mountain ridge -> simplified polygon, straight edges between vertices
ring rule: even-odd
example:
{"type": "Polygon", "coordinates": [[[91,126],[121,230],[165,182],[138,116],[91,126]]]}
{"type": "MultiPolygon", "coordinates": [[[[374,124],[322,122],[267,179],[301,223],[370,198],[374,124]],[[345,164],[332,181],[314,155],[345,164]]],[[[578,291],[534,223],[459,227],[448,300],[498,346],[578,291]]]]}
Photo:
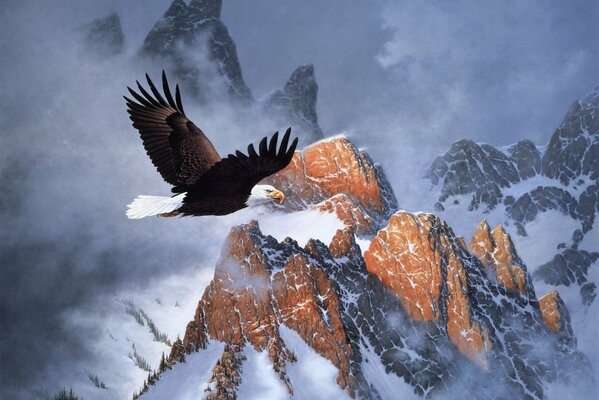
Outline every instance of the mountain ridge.
{"type": "Polygon", "coordinates": [[[292,197],[299,197],[286,212],[317,208],[336,196],[337,207],[327,208],[325,212],[358,209],[355,213],[344,212],[346,227],[337,231],[329,244],[311,238],[302,248],[292,237],[280,241],[262,233],[256,221],[233,227],[224,245],[211,282],[206,289],[182,340],[174,344],[166,367],[140,397],[151,399],[154,385],[163,389],[171,384],[183,358],[206,351],[219,341],[225,346],[218,362],[213,365],[211,382],[204,385],[206,398],[243,398],[244,364],[263,351],[282,388],[292,397],[299,383],[289,374],[305,355],[290,352],[281,333],[289,329],[337,369],[336,384],[351,398],[389,398],[390,394],[364,376],[364,360],[376,354],[387,373],[400,377],[418,394],[443,393],[454,385],[470,392],[489,373],[504,377],[497,387],[485,387],[482,396],[487,399],[504,392],[530,399],[543,399],[543,383],[564,380],[574,371],[581,373],[588,361],[576,349],[576,342],[567,322],[568,311],[555,295],[548,295],[540,306],[526,268],[518,256],[508,234],[500,226],[492,230],[483,220],[471,241],[471,249],[438,216],[397,211],[381,201],[385,185],[382,170],[377,176],[374,164],[343,137],[316,143],[294,157],[292,164],[272,179],[292,189],[292,197]],[[336,174],[340,165],[308,162],[312,151],[352,165],[342,177],[336,174]],[[363,229],[364,235],[355,235],[363,220],[363,210],[388,220],[374,230],[363,229]],[[473,376],[470,384],[456,379],[464,370],[473,376]],[[360,236],[372,238],[363,250],[357,242],[360,236]],[[314,190],[315,181],[326,190],[314,190]]]}

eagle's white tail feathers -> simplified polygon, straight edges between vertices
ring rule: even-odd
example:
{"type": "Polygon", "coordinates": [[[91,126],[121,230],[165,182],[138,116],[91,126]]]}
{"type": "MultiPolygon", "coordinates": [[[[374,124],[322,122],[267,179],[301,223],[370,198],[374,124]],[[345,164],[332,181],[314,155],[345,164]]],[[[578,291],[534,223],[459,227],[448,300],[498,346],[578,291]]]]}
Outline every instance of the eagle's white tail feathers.
{"type": "Polygon", "coordinates": [[[141,195],[135,198],[133,202],[127,205],[128,209],[125,213],[129,219],[140,219],[145,217],[158,215],[174,211],[181,207],[186,194],[185,192],[172,197],[141,195]]]}

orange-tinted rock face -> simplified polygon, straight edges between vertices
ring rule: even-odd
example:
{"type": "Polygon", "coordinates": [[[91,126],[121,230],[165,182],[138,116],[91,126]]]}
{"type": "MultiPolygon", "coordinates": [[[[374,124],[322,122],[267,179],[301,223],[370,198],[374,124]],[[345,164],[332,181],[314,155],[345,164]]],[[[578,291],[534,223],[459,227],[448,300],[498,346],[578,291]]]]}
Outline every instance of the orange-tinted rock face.
{"type": "Polygon", "coordinates": [[[343,194],[339,194],[327,200],[317,204],[314,208],[323,212],[335,213],[339,219],[347,226],[352,227],[358,235],[366,235],[374,232],[376,225],[373,219],[357,202],[347,195],[343,194]]]}
{"type": "Polygon", "coordinates": [[[524,295],[526,291],[526,287],[527,281],[526,272],[521,261],[520,261],[510,237],[500,224],[491,231],[489,226],[484,219],[479,225],[471,240],[470,245],[471,251],[481,262],[486,267],[491,267],[495,274],[498,282],[510,291],[524,295]]]}
{"type": "MultiPolygon", "coordinates": [[[[309,345],[339,368],[338,383],[352,395],[355,382],[350,374],[349,361],[352,351],[347,341],[343,325],[341,321],[339,300],[328,277],[321,269],[311,265],[305,257],[298,254],[290,257],[283,269],[272,276],[268,269],[268,261],[262,250],[257,223],[252,223],[232,228],[216,267],[214,278],[206,289],[196,310],[195,318],[188,325],[183,343],[184,348],[189,352],[204,346],[208,338],[224,342],[240,350],[247,342],[258,351],[267,350],[275,370],[289,391],[293,391],[286,376],[285,364],[294,357],[288,352],[279,332],[279,324],[284,324],[298,333],[309,345]]],[[[175,362],[179,358],[174,352],[169,359],[175,362]]],[[[220,370],[214,370],[215,377],[223,375],[220,370]]],[[[223,387],[230,388],[231,379],[223,387]]]]}
{"type": "Polygon", "coordinates": [[[295,255],[289,259],[284,269],[273,276],[273,293],[277,303],[281,322],[297,332],[303,340],[319,353],[331,361],[340,371],[336,381],[343,388],[348,387],[349,369],[349,358],[351,354],[351,349],[347,341],[339,310],[339,299],[328,278],[321,269],[314,267],[303,255],[295,255]]]}
{"type": "Polygon", "coordinates": [[[436,216],[425,214],[414,215],[406,212],[398,212],[392,215],[387,226],[378,232],[364,256],[368,272],[378,277],[386,287],[396,294],[410,317],[425,321],[441,321],[446,323],[450,339],[467,357],[483,366],[487,365],[485,350],[491,347],[486,330],[470,318],[467,274],[458,250],[462,246],[456,239],[450,229],[436,216]],[[448,293],[442,298],[441,293],[444,283],[448,293]],[[443,315],[442,310],[444,306],[448,314],[443,315]]]}
{"type": "Polygon", "coordinates": [[[249,232],[256,226],[251,224],[232,228],[221,258],[217,264],[214,278],[206,290],[198,307],[197,317],[201,316],[202,320],[193,320],[197,326],[205,325],[209,336],[220,341],[235,344],[243,344],[246,339],[259,351],[264,350],[269,343],[269,339],[279,335],[276,326],[276,318],[271,304],[270,277],[265,265],[265,257],[258,244],[253,241],[249,232]]]}
{"type": "Polygon", "coordinates": [[[296,152],[290,165],[278,173],[266,179],[265,181],[283,190],[286,195],[286,200],[290,207],[294,209],[305,208],[306,205],[319,203],[339,194],[344,194],[356,200],[360,206],[374,213],[384,213],[395,206],[395,199],[382,173],[378,171],[368,156],[358,151],[347,139],[340,137],[317,143],[308,147],[302,152],[296,152]]]}
{"type": "Polygon", "coordinates": [[[547,327],[552,331],[556,333],[560,333],[562,328],[561,323],[561,313],[560,306],[561,300],[557,291],[552,291],[547,294],[539,299],[539,304],[541,311],[543,320],[547,327]]]}
{"type": "Polygon", "coordinates": [[[548,328],[558,336],[560,342],[568,346],[576,346],[577,341],[574,334],[568,309],[566,305],[559,295],[557,291],[552,291],[539,299],[539,305],[544,323],[548,328]]]}

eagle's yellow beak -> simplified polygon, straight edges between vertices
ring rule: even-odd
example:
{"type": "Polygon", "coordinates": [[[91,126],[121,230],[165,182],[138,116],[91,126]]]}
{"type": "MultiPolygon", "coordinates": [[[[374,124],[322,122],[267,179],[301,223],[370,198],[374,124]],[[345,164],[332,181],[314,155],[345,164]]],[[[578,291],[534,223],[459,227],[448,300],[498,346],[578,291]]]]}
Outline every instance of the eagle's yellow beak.
{"type": "Polygon", "coordinates": [[[280,204],[284,202],[285,196],[280,190],[275,190],[272,192],[267,194],[268,197],[279,200],[279,202],[280,204]]]}

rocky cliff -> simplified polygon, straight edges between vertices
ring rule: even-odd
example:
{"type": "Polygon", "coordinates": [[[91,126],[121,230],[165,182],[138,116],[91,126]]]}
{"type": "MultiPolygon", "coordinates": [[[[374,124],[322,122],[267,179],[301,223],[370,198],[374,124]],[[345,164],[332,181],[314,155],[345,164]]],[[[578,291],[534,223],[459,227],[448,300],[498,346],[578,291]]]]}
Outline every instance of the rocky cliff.
{"type": "Polygon", "coordinates": [[[318,90],[318,85],[315,76],[313,65],[305,65],[297,68],[291,75],[282,90],[277,90],[270,94],[265,100],[263,106],[265,112],[272,115],[281,120],[286,124],[290,124],[302,131],[304,137],[310,142],[314,142],[323,138],[323,133],[318,123],[318,119],[316,111],[316,105],[318,90]]]}
{"type": "Polygon", "coordinates": [[[257,117],[264,117],[272,119],[283,126],[292,126],[305,145],[323,138],[323,133],[319,125],[316,109],[318,88],[313,65],[301,65],[292,73],[282,89],[276,90],[260,101],[255,101],[250,89],[244,81],[241,67],[237,54],[236,45],[227,28],[220,18],[222,0],[193,0],[187,4],[181,0],[174,0],[161,19],[157,21],[145,39],[141,51],[142,56],[159,61],[161,68],[168,68],[191,95],[201,102],[226,99],[232,100],[236,106],[256,106],[257,117]]]}
{"type": "Polygon", "coordinates": [[[142,55],[169,63],[172,67],[175,75],[196,98],[206,101],[213,96],[220,96],[219,88],[223,87],[231,99],[242,104],[250,104],[253,100],[252,94],[243,79],[235,44],[226,27],[220,19],[221,8],[222,4],[221,0],[193,0],[188,4],[181,0],[175,0],[163,16],[156,23],[146,37],[141,50],[142,55]],[[206,55],[206,59],[198,59],[202,55],[206,55]]]}
{"type": "Polygon", "coordinates": [[[491,146],[464,140],[455,143],[448,152],[436,159],[425,175],[433,184],[436,200],[434,207],[439,214],[455,213],[457,209],[481,215],[496,215],[517,234],[516,241],[529,234],[527,226],[536,226],[550,215],[561,214],[567,226],[575,226],[558,233],[562,239],[556,248],[542,250],[548,257],[534,259],[535,278],[552,285],[569,285],[575,282],[580,288],[581,297],[586,304],[590,304],[596,296],[596,284],[588,279],[588,269],[599,257],[598,246],[588,246],[584,249],[579,248],[582,242],[596,242],[599,236],[594,224],[599,207],[599,86],[581,100],[574,103],[565,115],[560,127],[553,133],[547,146],[537,147],[529,141],[523,140],[505,149],[497,149],[491,146]]]}
{"type": "Polygon", "coordinates": [[[271,179],[286,190],[289,203],[284,213],[307,209],[336,214],[344,223],[328,244],[314,239],[301,246],[291,238],[280,241],[262,233],[256,221],[233,227],[223,247],[213,278],[203,294],[181,341],[175,342],[166,366],[141,397],[161,393],[185,374],[185,366],[193,356],[213,360],[202,367],[211,371],[206,382],[195,382],[200,398],[243,398],[244,379],[251,379],[246,365],[254,354],[263,354],[267,366],[290,397],[303,389],[293,371],[308,355],[289,350],[295,336],[336,369],[336,383],[346,396],[361,398],[393,398],[394,394],[371,372],[373,365],[381,365],[380,374],[394,376],[409,385],[419,395],[443,394],[465,398],[495,398],[506,393],[517,398],[541,399],[545,383],[567,379],[566,372],[583,370],[587,362],[577,349],[564,304],[553,294],[539,302],[528,273],[508,234],[500,227],[491,230],[486,222],[481,223],[468,246],[445,222],[435,215],[396,211],[396,201],[381,169],[343,137],[315,144],[296,154],[291,165],[271,179]]]}

